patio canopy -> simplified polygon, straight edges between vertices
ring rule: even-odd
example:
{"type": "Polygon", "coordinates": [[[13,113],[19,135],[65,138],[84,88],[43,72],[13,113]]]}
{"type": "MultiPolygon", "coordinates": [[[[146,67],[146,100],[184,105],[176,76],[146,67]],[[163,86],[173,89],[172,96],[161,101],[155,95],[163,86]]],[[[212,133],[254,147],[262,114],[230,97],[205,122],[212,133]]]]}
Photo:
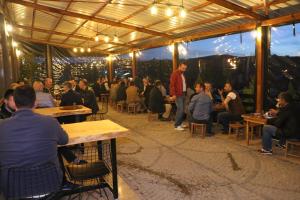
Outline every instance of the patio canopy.
{"type": "Polygon", "coordinates": [[[107,54],[125,53],[135,50],[161,46],[170,44],[176,42],[187,41],[238,32],[252,30],[259,26],[277,25],[296,21],[300,19],[300,0],[183,0],[158,0],[154,1],[146,0],[58,0],[7,0],[4,9],[14,28],[14,37],[21,40],[43,43],[68,48],[90,48],[91,51],[107,54]],[[99,40],[97,43],[95,39],[99,40]]]}

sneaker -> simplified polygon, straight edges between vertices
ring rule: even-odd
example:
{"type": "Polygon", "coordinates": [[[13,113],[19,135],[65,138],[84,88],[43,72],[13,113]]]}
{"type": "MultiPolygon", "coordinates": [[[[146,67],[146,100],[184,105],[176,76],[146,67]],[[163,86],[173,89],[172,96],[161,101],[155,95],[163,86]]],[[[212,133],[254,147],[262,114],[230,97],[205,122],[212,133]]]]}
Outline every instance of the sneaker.
{"type": "Polygon", "coordinates": [[[189,126],[182,124],[181,125],[182,128],[187,128],[189,126]]]}
{"type": "Polygon", "coordinates": [[[284,149],[287,147],[283,144],[277,144],[275,145],[277,148],[284,149]]]}
{"type": "Polygon", "coordinates": [[[176,129],[174,130],[180,131],[184,131],[184,128],[182,126],[178,126],[174,128],[176,129]]]}
{"type": "Polygon", "coordinates": [[[272,155],[272,150],[270,151],[264,150],[266,149],[262,149],[258,151],[261,152],[259,153],[266,155],[272,155]]]}

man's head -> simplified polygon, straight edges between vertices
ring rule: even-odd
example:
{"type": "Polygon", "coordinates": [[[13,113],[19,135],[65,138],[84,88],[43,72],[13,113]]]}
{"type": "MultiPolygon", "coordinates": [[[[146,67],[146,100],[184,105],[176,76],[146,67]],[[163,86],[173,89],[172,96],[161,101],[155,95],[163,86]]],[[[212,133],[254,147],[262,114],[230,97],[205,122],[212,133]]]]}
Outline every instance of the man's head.
{"type": "Polygon", "coordinates": [[[227,83],[229,82],[225,83],[224,87],[224,91],[227,92],[227,93],[232,91],[233,89],[231,83],[227,83]]]}
{"type": "Polygon", "coordinates": [[[33,89],[37,92],[42,92],[44,87],[42,82],[40,81],[34,81],[33,85],[33,89]]]}
{"type": "Polygon", "coordinates": [[[69,81],[65,81],[67,82],[64,82],[63,87],[64,92],[67,92],[72,89],[72,85],[69,81]]]}
{"type": "Polygon", "coordinates": [[[195,91],[196,93],[200,93],[200,92],[204,91],[205,87],[205,85],[201,83],[196,83],[195,87],[195,91]]]}
{"type": "Polygon", "coordinates": [[[135,86],[135,82],[134,81],[130,81],[129,85],[131,86],[135,86]]]}
{"type": "Polygon", "coordinates": [[[205,91],[211,91],[212,89],[212,84],[208,82],[206,82],[204,83],[205,87],[205,91]]]}
{"type": "Polygon", "coordinates": [[[4,103],[6,106],[7,107],[11,110],[16,110],[16,107],[13,95],[14,94],[14,90],[13,89],[10,89],[6,90],[6,91],[4,95],[4,103]]]}
{"type": "Polygon", "coordinates": [[[31,86],[27,85],[23,85],[25,86],[20,86],[15,89],[14,94],[14,99],[16,106],[17,109],[26,108],[30,108],[30,109],[34,107],[35,106],[36,96],[34,89],[31,86]]]}
{"type": "Polygon", "coordinates": [[[88,83],[86,79],[81,79],[79,83],[79,88],[83,90],[86,90],[87,86],[88,88],[88,83]]]}
{"type": "Polygon", "coordinates": [[[148,78],[143,78],[143,85],[147,86],[148,84],[149,86],[149,82],[148,78]]]}
{"type": "Polygon", "coordinates": [[[73,89],[74,88],[75,88],[77,84],[77,81],[75,79],[71,79],[69,82],[71,83],[73,89]]]}
{"type": "Polygon", "coordinates": [[[184,72],[186,71],[187,67],[188,66],[184,63],[180,63],[178,69],[179,71],[184,72]]]}
{"type": "Polygon", "coordinates": [[[278,100],[277,98],[279,106],[279,107],[283,107],[292,102],[293,100],[293,98],[291,94],[287,92],[281,92],[278,96],[278,100]]]}
{"type": "Polygon", "coordinates": [[[53,83],[53,80],[50,78],[46,78],[44,82],[45,86],[45,88],[49,88],[48,89],[52,87],[53,83]]]}

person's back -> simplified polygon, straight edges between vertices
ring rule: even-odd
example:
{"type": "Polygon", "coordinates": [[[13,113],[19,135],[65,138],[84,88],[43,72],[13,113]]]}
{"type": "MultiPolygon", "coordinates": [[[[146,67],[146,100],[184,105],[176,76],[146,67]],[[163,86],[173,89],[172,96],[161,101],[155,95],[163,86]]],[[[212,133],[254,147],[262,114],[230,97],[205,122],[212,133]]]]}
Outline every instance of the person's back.
{"type": "Polygon", "coordinates": [[[110,93],[110,97],[112,101],[116,101],[117,96],[117,92],[118,88],[119,87],[117,83],[112,83],[111,86],[110,93]]]}
{"type": "Polygon", "coordinates": [[[236,115],[241,115],[245,113],[245,112],[242,102],[238,93],[234,91],[230,91],[228,95],[230,96],[232,100],[228,103],[229,112],[236,115]]]}
{"type": "MultiPolygon", "coordinates": [[[[32,110],[35,100],[35,93],[33,89],[28,86],[23,86],[16,89],[14,97],[16,102],[17,110],[12,117],[4,120],[0,122],[0,156],[1,176],[0,191],[7,191],[8,186],[12,191],[18,189],[16,185],[7,185],[8,169],[12,167],[32,166],[36,166],[47,163],[51,163],[55,165],[57,170],[56,170],[55,174],[47,174],[47,176],[55,176],[59,175],[60,180],[62,181],[62,174],[57,155],[57,145],[65,145],[68,141],[68,136],[58,123],[56,119],[34,113],[32,110]],[[30,97],[26,99],[26,95],[30,97]]],[[[57,182],[49,182],[49,187],[53,188],[57,182]]],[[[28,177],[28,181],[30,181],[31,177],[28,177]]]]}
{"type": "Polygon", "coordinates": [[[121,83],[117,91],[117,96],[116,101],[126,101],[127,96],[126,95],[126,87],[124,82],[121,82],[121,83]]]}
{"type": "Polygon", "coordinates": [[[40,92],[36,92],[36,107],[39,108],[54,107],[54,100],[50,93],[40,92]]]}
{"type": "Polygon", "coordinates": [[[135,86],[130,86],[126,89],[126,93],[127,97],[126,99],[127,103],[135,103],[139,101],[138,90],[139,89],[135,86]]]}
{"type": "Polygon", "coordinates": [[[79,93],[76,92],[72,90],[71,90],[67,91],[68,92],[62,94],[60,106],[65,106],[78,105],[82,105],[82,100],[79,93]]]}
{"type": "Polygon", "coordinates": [[[165,112],[165,109],[164,100],[163,96],[161,92],[157,87],[153,87],[149,95],[149,110],[155,113],[161,113],[165,112]]]}
{"type": "Polygon", "coordinates": [[[210,116],[210,114],[212,111],[212,101],[209,96],[204,93],[205,92],[201,92],[198,94],[194,95],[192,99],[191,98],[191,102],[189,105],[189,109],[191,112],[193,118],[197,120],[209,120],[210,116]]]}

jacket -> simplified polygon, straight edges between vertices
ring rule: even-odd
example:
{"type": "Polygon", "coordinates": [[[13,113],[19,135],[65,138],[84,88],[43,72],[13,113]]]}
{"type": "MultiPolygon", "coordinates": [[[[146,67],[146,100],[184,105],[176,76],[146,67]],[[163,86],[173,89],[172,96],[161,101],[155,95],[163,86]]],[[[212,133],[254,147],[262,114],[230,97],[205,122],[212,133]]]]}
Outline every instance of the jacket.
{"type": "MultiPolygon", "coordinates": [[[[18,191],[15,185],[7,185],[8,169],[12,167],[35,166],[47,163],[53,163],[56,167],[56,172],[50,172],[54,174],[45,174],[45,181],[50,180],[49,177],[58,175],[60,180],[62,181],[62,172],[59,163],[57,153],[57,145],[63,145],[68,143],[68,136],[59,124],[55,118],[41,115],[35,113],[30,109],[22,109],[15,112],[13,116],[0,122],[0,164],[1,168],[0,191],[7,191],[8,187],[14,191],[18,191]]],[[[57,188],[57,181],[50,182],[48,182],[48,188],[57,188]]],[[[34,193],[38,194],[41,188],[33,188],[34,193]]],[[[29,181],[33,177],[28,177],[29,181]]],[[[24,177],[26,184],[27,178],[24,177]]],[[[21,177],[15,177],[16,179],[21,177]]],[[[25,192],[21,190],[20,192],[25,192]]]]}
{"type": "Polygon", "coordinates": [[[127,96],[126,93],[126,88],[127,87],[120,85],[117,90],[117,95],[116,99],[117,103],[119,101],[126,101],[127,96]]]}
{"type": "Polygon", "coordinates": [[[91,109],[92,109],[92,113],[95,114],[99,111],[99,107],[98,106],[96,97],[93,91],[88,89],[84,90],[80,90],[80,94],[82,99],[83,99],[83,105],[91,109]]]}
{"type": "Polygon", "coordinates": [[[174,71],[171,75],[170,82],[170,95],[172,96],[176,95],[174,96],[183,96],[183,86],[182,73],[180,70],[178,70],[174,71]]]}
{"type": "Polygon", "coordinates": [[[300,105],[296,103],[291,103],[289,104],[288,104],[284,107],[280,108],[277,114],[277,117],[268,120],[268,124],[270,124],[275,126],[283,133],[285,138],[291,138],[300,139],[300,124],[299,126],[300,118],[300,105]]]}
{"type": "MultiPolygon", "coordinates": [[[[69,91],[63,94],[62,94],[60,106],[66,106],[79,105],[83,105],[83,103],[80,94],[76,92],[71,89],[69,91]]],[[[78,121],[78,117],[77,119],[76,116],[65,116],[63,117],[59,117],[58,120],[60,123],[64,123],[66,124],[70,123],[74,123],[78,121]]],[[[83,121],[85,120],[85,116],[81,116],[79,120],[79,121],[83,121]]]]}
{"type": "Polygon", "coordinates": [[[155,113],[164,113],[165,111],[164,99],[160,90],[156,87],[155,87],[151,90],[149,100],[149,110],[155,113]]]}
{"type": "Polygon", "coordinates": [[[11,117],[14,112],[16,111],[12,110],[9,110],[6,106],[4,102],[1,106],[0,117],[0,119],[5,119],[11,117]]]}
{"type": "Polygon", "coordinates": [[[140,99],[138,93],[138,88],[134,86],[129,86],[126,90],[127,99],[126,100],[127,103],[135,103],[140,101],[140,99]]]}
{"type": "Polygon", "coordinates": [[[52,96],[50,95],[52,94],[41,92],[36,92],[36,107],[39,108],[54,107],[54,100],[52,96]]]}
{"type": "Polygon", "coordinates": [[[189,105],[189,111],[191,112],[193,119],[200,120],[209,120],[211,112],[212,112],[212,101],[208,95],[207,95],[203,92],[200,93],[193,96],[189,105]]]}

